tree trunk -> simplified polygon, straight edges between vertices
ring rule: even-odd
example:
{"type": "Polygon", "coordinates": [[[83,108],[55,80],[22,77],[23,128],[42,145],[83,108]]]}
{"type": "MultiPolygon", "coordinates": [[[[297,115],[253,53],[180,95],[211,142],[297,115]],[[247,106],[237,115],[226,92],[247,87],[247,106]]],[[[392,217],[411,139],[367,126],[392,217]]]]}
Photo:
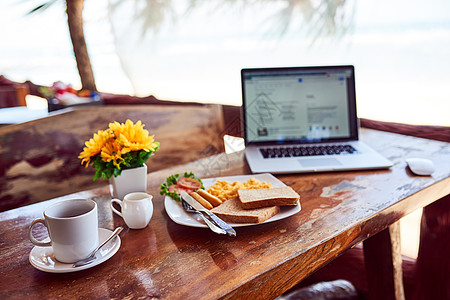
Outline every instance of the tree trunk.
{"type": "Polygon", "coordinates": [[[82,89],[88,89],[86,90],[96,91],[96,88],[94,76],[87,48],[83,30],[83,22],[82,13],[84,5],[84,0],[66,0],[67,7],[68,23],[70,35],[72,43],[77,66],[81,81],[82,85],[82,89]]]}

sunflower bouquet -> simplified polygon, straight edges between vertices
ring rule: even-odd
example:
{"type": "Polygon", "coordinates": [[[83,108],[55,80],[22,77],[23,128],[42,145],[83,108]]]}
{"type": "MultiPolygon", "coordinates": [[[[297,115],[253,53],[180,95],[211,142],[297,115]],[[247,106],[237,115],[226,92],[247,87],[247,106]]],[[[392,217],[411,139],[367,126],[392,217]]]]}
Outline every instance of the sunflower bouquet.
{"type": "Polygon", "coordinates": [[[159,142],[154,140],[154,135],[149,135],[149,132],[143,127],[146,126],[139,121],[134,124],[132,121],[128,120],[124,123],[113,122],[109,124],[109,128],[105,130],[99,130],[90,140],[85,142],[85,146],[79,156],[82,159],[81,164],[86,163],[86,168],[91,162],[96,171],[93,180],[101,178],[109,179],[113,176],[116,177],[120,175],[122,170],[140,167],[144,165],[154,151],[155,152],[159,147],[159,142]]]}

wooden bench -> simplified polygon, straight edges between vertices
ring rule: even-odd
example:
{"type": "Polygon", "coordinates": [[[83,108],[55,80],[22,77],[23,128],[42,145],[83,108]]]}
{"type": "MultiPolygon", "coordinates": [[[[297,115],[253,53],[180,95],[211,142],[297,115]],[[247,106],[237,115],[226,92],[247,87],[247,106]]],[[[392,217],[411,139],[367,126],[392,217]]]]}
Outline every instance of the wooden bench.
{"type": "Polygon", "coordinates": [[[108,106],[88,107],[65,110],[45,118],[24,123],[2,127],[0,129],[0,211],[6,210],[106,184],[105,180],[92,181],[95,168],[82,166],[78,156],[84,146],[84,142],[88,140],[99,130],[106,129],[112,121],[124,122],[129,119],[135,122],[141,120],[145,127],[161,144],[160,149],[147,161],[148,173],[170,166],[181,164],[204,157],[223,152],[224,148],[223,144],[224,124],[221,105],[106,105],[108,106]]]}

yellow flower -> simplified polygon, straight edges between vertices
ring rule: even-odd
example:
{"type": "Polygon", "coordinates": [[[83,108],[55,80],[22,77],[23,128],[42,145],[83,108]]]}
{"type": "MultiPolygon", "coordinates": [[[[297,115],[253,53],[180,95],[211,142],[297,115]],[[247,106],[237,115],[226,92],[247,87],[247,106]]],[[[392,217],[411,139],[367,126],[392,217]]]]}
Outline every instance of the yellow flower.
{"type": "Polygon", "coordinates": [[[154,135],[150,136],[148,131],[144,129],[144,125],[139,121],[134,124],[130,119],[124,123],[114,122],[109,124],[109,128],[103,131],[99,130],[90,140],[85,143],[86,146],[80,154],[78,158],[82,159],[81,164],[86,163],[86,168],[92,161],[97,171],[93,180],[103,177],[109,179],[112,175],[116,176],[117,170],[120,174],[122,164],[129,168],[142,165],[154,151],[158,150],[159,143],[154,140],[154,135]],[[147,151],[146,155],[142,155],[142,151],[147,151]]]}
{"type": "Polygon", "coordinates": [[[139,121],[134,125],[132,121],[128,120],[123,124],[119,124],[118,122],[110,123],[109,125],[111,130],[114,131],[115,135],[118,139],[118,141],[122,146],[127,148],[131,151],[138,151],[142,150],[149,151],[155,151],[157,144],[154,140],[154,136],[149,136],[149,132],[145,129],[143,124],[139,121]]]}
{"type": "Polygon", "coordinates": [[[101,156],[103,161],[108,162],[113,161],[114,165],[120,168],[121,161],[123,160],[122,155],[123,154],[128,153],[130,150],[126,148],[122,148],[120,144],[116,143],[106,143],[101,151],[101,156]]]}
{"type": "Polygon", "coordinates": [[[110,123],[109,125],[109,129],[115,134],[113,135],[119,136],[122,131],[122,128],[124,124],[121,124],[116,121],[114,123],[110,123]]]}
{"type": "Polygon", "coordinates": [[[107,139],[107,136],[103,130],[99,130],[97,134],[94,134],[93,138],[89,139],[91,140],[85,142],[85,146],[80,154],[78,158],[82,159],[82,165],[85,161],[86,163],[86,167],[88,166],[92,157],[98,154],[102,151],[102,149],[106,143],[107,139]]]}

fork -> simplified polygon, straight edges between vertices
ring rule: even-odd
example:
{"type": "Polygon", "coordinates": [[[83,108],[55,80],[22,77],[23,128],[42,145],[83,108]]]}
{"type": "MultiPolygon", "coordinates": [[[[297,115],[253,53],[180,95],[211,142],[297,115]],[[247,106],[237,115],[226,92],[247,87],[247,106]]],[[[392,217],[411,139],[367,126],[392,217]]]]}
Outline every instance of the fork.
{"type": "Polygon", "coordinates": [[[220,234],[227,234],[227,232],[223,229],[217,226],[213,223],[200,211],[196,210],[182,198],[180,196],[181,200],[181,203],[183,208],[186,212],[190,212],[197,213],[203,220],[210,229],[214,232],[220,234]]]}

